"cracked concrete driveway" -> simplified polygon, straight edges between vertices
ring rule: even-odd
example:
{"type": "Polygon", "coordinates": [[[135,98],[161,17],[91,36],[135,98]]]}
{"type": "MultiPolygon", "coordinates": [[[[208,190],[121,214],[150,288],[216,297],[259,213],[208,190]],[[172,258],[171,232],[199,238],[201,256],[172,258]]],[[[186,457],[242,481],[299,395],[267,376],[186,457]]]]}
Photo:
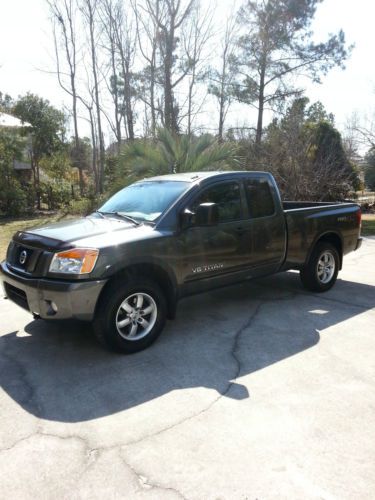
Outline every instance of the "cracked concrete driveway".
{"type": "Polygon", "coordinates": [[[0,300],[0,497],[9,499],[40,498],[111,498],[264,499],[275,498],[374,499],[375,490],[375,240],[366,240],[361,250],[345,258],[344,268],[334,289],[323,295],[309,294],[301,288],[298,273],[286,273],[187,299],[180,303],[177,319],[169,324],[157,343],[146,351],[127,357],[104,352],[97,344],[87,326],[74,323],[55,324],[32,320],[31,316],[6,300],[0,300]]]}

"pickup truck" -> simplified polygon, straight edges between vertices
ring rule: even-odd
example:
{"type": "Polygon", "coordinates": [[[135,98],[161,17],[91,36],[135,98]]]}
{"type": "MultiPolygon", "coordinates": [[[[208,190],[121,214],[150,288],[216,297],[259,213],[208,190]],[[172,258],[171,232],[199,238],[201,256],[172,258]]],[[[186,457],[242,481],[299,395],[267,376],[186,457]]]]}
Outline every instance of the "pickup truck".
{"type": "Polygon", "coordinates": [[[333,286],[346,254],[359,248],[362,241],[360,237],[361,215],[360,207],[354,203],[338,203],[282,202],[275,180],[269,172],[211,172],[174,174],[144,179],[124,188],[113,196],[98,210],[86,217],[15,233],[9,245],[6,258],[1,264],[0,275],[7,297],[39,318],[54,320],[73,318],[92,322],[97,337],[106,347],[125,353],[133,353],[147,347],[159,336],[167,319],[174,319],[178,300],[189,295],[282,271],[299,270],[303,286],[315,292],[325,292],[333,286]]]}

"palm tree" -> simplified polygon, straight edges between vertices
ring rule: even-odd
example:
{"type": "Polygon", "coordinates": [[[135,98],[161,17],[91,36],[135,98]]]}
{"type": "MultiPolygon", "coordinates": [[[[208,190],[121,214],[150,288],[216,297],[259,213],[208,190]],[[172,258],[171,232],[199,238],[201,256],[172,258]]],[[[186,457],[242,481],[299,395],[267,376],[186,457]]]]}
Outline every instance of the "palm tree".
{"type": "Polygon", "coordinates": [[[239,162],[236,153],[236,147],[230,143],[220,143],[211,136],[206,134],[196,138],[185,135],[178,136],[172,135],[168,129],[158,128],[156,141],[145,139],[138,141],[134,141],[125,146],[121,154],[124,166],[129,173],[136,176],[155,175],[193,171],[216,170],[226,170],[234,167],[239,162]]]}

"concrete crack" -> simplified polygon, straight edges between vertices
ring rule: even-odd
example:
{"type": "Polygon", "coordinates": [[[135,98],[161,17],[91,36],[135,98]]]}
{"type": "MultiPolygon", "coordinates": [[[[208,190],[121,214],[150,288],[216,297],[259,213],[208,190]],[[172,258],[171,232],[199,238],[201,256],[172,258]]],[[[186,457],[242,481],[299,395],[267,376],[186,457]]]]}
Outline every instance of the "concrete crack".
{"type": "MultiPolygon", "coordinates": [[[[221,399],[228,394],[235,383],[241,372],[241,362],[237,354],[239,341],[243,332],[251,326],[258,314],[263,304],[270,302],[291,300],[297,293],[290,291],[291,294],[287,297],[283,297],[276,299],[261,299],[250,316],[234,335],[232,346],[229,352],[230,356],[235,360],[236,368],[234,375],[230,379],[224,391],[219,394],[209,405],[197,412],[155,432],[145,435],[138,439],[121,443],[115,445],[91,448],[89,443],[85,439],[78,435],[63,436],[58,434],[52,434],[44,433],[39,429],[35,432],[28,435],[17,441],[10,447],[0,450],[0,452],[7,451],[13,448],[23,441],[29,439],[35,435],[41,435],[53,437],[60,439],[78,439],[83,442],[89,454],[98,451],[100,452],[138,444],[143,441],[160,435],[165,432],[173,429],[188,421],[198,417],[208,411],[221,399]]],[[[29,390],[30,395],[29,398],[34,401],[40,415],[41,407],[35,400],[36,392],[27,377],[27,371],[18,360],[13,358],[10,354],[5,354],[3,351],[2,355],[17,366],[21,375],[20,377],[29,390]]]]}
{"type": "MultiPolygon", "coordinates": [[[[92,462],[93,454],[98,453],[100,454],[106,451],[117,450],[124,465],[128,467],[136,477],[139,484],[143,489],[153,488],[173,492],[181,498],[187,499],[182,493],[173,487],[164,486],[147,478],[145,475],[138,471],[126,461],[122,454],[126,448],[140,443],[148,439],[156,437],[208,412],[216,403],[229,393],[241,373],[242,368],[241,361],[237,353],[241,337],[244,332],[250,328],[260,311],[262,306],[270,301],[284,301],[291,300],[295,294],[292,290],[290,295],[276,299],[263,299],[259,300],[254,310],[247,320],[240,326],[233,336],[231,347],[228,354],[232,357],[235,363],[235,368],[233,376],[229,379],[225,388],[214,400],[201,410],[153,433],[147,434],[136,440],[117,444],[110,446],[105,446],[91,447],[89,440],[85,439],[79,435],[64,435],[48,433],[44,433],[39,430],[26,436],[19,440],[10,447],[0,450],[0,452],[5,452],[10,450],[25,441],[37,435],[50,437],[63,440],[68,440],[73,439],[78,440],[84,445],[86,460],[86,464],[81,473],[78,480],[80,480],[91,466],[92,462]]],[[[29,398],[33,399],[40,412],[40,407],[35,401],[36,394],[34,388],[28,379],[26,369],[9,354],[6,355],[8,360],[17,365],[20,377],[29,390],[29,398]]]]}
{"type": "Polygon", "coordinates": [[[249,328],[260,311],[263,301],[258,303],[258,304],[248,320],[238,329],[234,336],[232,348],[229,353],[233,358],[237,366],[235,373],[228,383],[226,389],[221,393],[207,406],[198,412],[168,426],[156,432],[144,436],[136,440],[126,442],[121,446],[130,446],[138,444],[147,439],[155,437],[165,432],[175,428],[191,420],[200,416],[209,410],[223,397],[228,394],[241,372],[241,364],[239,359],[236,354],[238,346],[239,340],[243,332],[249,328]]]}
{"type": "Polygon", "coordinates": [[[10,446],[5,448],[0,448],[0,453],[12,450],[13,449],[23,442],[28,440],[36,436],[41,436],[53,438],[60,440],[77,440],[83,443],[84,447],[90,452],[92,451],[90,448],[89,444],[83,437],[78,435],[74,435],[62,436],[62,435],[43,432],[37,430],[37,431],[33,432],[21,438],[14,443],[10,446]]]}
{"type": "Polygon", "coordinates": [[[21,443],[28,440],[34,436],[38,434],[38,431],[34,431],[36,432],[31,433],[16,441],[10,446],[5,448],[1,448],[0,451],[0,453],[3,453],[11,450],[18,446],[21,443]]]}
{"type": "Polygon", "coordinates": [[[189,500],[180,491],[175,488],[168,486],[164,486],[159,483],[152,482],[144,475],[136,470],[133,466],[128,463],[122,454],[119,448],[119,456],[124,465],[130,470],[131,470],[135,477],[136,477],[139,484],[142,489],[156,489],[166,491],[170,491],[174,493],[181,498],[185,500],[189,500]]]}
{"type": "Polygon", "coordinates": [[[237,355],[237,351],[240,338],[243,332],[251,327],[251,326],[259,312],[263,303],[263,299],[262,301],[258,303],[254,311],[245,323],[239,328],[234,337],[232,348],[230,352],[231,355],[235,361],[237,365],[237,369],[236,373],[229,383],[227,389],[219,397],[215,402],[215,403],[222,397],[229,393],[230,390],[235,383],[235,382],[240,375],[242,367],[241,366],[241,361],[237,355]]]}
{"type": "Polygon", "coordinates": [[[22,443],[31,439],[37,436],[49,437],[54,439],[67,441],[72,440],[82,443],[84,450],[85,461],[83,463],[83,469],[80,473],[77,481],[80,481],[85,474],[97,459],[97,454],[100,453],[111,450],[117,450],[121,462],[133,473],[142,489],[156,489],[166,491],[170,491],[174,493],[179,497],[185,500],[188,500],[182,493],[175,488],[161,485],[155,482],[151,482],[146,476],[139,472],[127,462],[121,453],[121,449],[124,445],[120,444],[110,447],[104,447],[90,448],[88,441],[81,436],[76,434],[72,435],[64,436],[57,434],[36,431],[18,440],[10,446],[5,448],[0,449],[0,453],[7,452],[17,447],[22,443]]]}

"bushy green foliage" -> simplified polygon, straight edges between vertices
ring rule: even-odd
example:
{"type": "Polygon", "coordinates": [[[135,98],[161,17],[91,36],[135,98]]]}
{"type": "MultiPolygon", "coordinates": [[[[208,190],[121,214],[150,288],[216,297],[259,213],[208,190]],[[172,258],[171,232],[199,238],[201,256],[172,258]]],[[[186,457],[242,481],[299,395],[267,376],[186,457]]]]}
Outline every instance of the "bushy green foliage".
{"type": "Polygon", "coordinates": [[[26,210],[27,206],[27,198],[25,190],[21,186],[13,165],[14,159],[21,159],[24,143],[22,139],[16,135],[6,130],[0,130],[0,212],[9,215],[18,215],[26,210]]]}
{"type": "MultiPolygon", "coordinates": [[[[359,187],[358,177],[355,167],[349,160],[342,145],[340,133],[335,129],[333,116],[326,111],[320,102],[310,106],[307,98],[296,99],[287,110],[282,119],[276,119],[265,129],[264,140],[260,145],[253,137],[227,137],[225,143],[208,134],[197,136],[173,134],[165,128],[158,128],[156,138],[147,138],[130,141],[123,147],[119,155],[107,152],[105,170],[105,195],[99,197],[96,193],[92,164],[92,150],[88,140],[81,139],[78,145],[64,139],[64,115],[45,100],[30,94],[15,100],[2,98],[0,93],[0,105],[8,106],[7,111],[32,124],[32,130],[24,130],[25,134],[0,130],[0,213],[10,215],[17,215],[34,209],[35,200],[39,199],[42,209],[63,210],[82,215],[92,212],[108,197],[125,186],[143,177],[173,173],[212,170],[246,169],[271,171],[275,176],[285,199],[332,200],[345,198],[359,187]],[[32,144],[33,150],[31,156],[33,168],[31,177],[15,171],[13,164],[14,159],[22,159],[27,146],[32,144]],[[78,199],[77,172],[75,167],[86,170],[81,177],[85,188],[78,199]]],[[[366,181],[369,187],[375,189],[375,155],[372,150],[367,157],[366,181]]]]}
{"type": "Polygon", "coordinates": [[[72,139],[69,145],[69,151],[71,163],[71,166],[74,167],[86,170],[90,168],[91,152],[92,148],[89,139],[86,137],[78,139],[78,145],[76,145],[74,139],[72,139]]]}
{"type": "Polygon", "coordinates": [[[159,128],[157,132],[156,141],[149,139],[138,140],[128,144],[122,151],[120,158],[119,167],[122,174],[126,174],[130,179],[145,176],[184,172],[196,171],[230,169],[239,163],[236,153],[236,146],[232,143],[218,143],[214,137],[206,134],[199,137],[192,137],[185,135],[175,136],[166,129],[159,128]]]}
{"type": "Polygon", "coordinates": [[[92,194],[85,198],[81,198],[70,201],[69,206],[65,209],[71,214],[79,215],[81,216],[85,216],[91,213],[100,207],[104,203],[105,199],[109,197],[109,195],[104,195],[96,194],[92,193],[92,194]]]}
{"type": "Polygon", "coordinates": [[[342,30],[325,40],[317,43],[311,25],[315,16],[316,9],[321,0],[279,0],[275,1],[245,0],[240,8],[238,15],[239,23],[245,27],[237,42],[239,49],[234,60],[237,81],[234,87],[234,94],[239,101],[255,106],[258,111],[256,142],[260,145],[263,132],[263,113],[266,108],[273,109],[289,99],[300,95],[302,90],[293,85],[291,75],[305,75],[310,77],[316,82],[332,68],[336,66],[341,67],[352,49],[345,44],[345,36],[342,30]]]}
{"type": "Polygon", "coordinates": [[[28,93],[17,100],[13,108],[14,115],[23,121],[32,125],[32,129],[25,132],[31,133],[32,139],[32,149],[34,158],[38,162],[44,156],[49,156],[60,149],[63,145],[62,136],[64,132],[65,117],[63,113],[50,105],[49,101],[42,98],[36,95],[28,93]]]}
{"type": "Polygon", "coordinates": [[[25,213],[28,207],[27,200],[27,196],[25,191],[17,180],[13,178],[7,185],[3,184],[0,185],[0,213],[5,214],[3,215],[17,216],[25,213]]]}
{"type": "Polygon", "coordinates": [[[288,199],[304,200],[339,200],[347,197],[359,187],[359,180],[356,170],[347,157],[343,147],[340,133],[334,127],[332,119],[325,111],[321,104],[308,107],[308,99],[304,98],[295,100],[288,110],[284,118],[280,121],[274,120],[266,129],[264,142],[257,158],[264,165],[264,169],[271,171],[274,175],[284,196],[288,199]]]}
{"type": "Polygon", "coordinates": [[[7,113],[11,110],[14,105],[14,102],[12,97],[8,94],[4,93],[0,91],[0,112],[4,112],[7,113]]]}
{"type": "Polygon", "coordinates": [[[56,180],[70,180],[72,172],[71,168],[71,164],[68,151],[66,149],[62,149],[53,153],[49,156],[43,156],[40,161],[39,165],[44,174],[50,178],[56,180]]]}
{"type": "Polygon", "coordinates": [[[365,181],[367,188],[371,190],[375,190],[375,148],[371,148],[366,155],[365,160],[365,181]]]}
{"type": "Polygon", "coordinates": [[[71,189],[71,183],[63,179],[52,179],[47,182],[41,182],[40,187],[41,200],[44,205],[48,207],[48,209],[53,210],[63,208],[68,206],[72,198],[71,189]]]}

